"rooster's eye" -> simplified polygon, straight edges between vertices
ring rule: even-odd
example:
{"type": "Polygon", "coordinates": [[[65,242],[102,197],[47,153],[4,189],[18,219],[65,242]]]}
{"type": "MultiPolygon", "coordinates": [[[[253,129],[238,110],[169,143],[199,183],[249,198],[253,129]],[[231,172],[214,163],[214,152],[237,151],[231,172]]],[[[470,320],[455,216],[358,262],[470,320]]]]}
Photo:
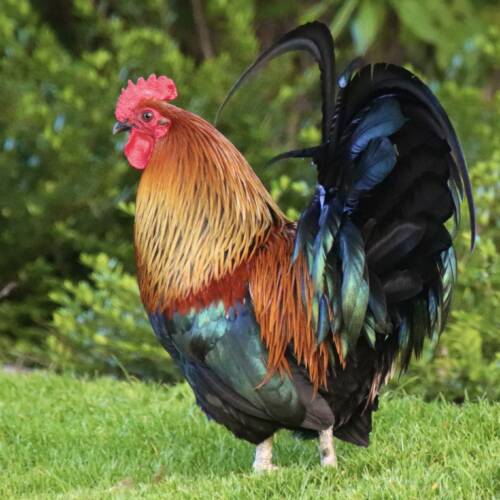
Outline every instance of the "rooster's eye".
{"type": "Polygon", "coordinates": [[[142,119],[147,122],[151,121],[153,117],[153,113],[150,111],[145,111],[142,115],[142,119]]]}

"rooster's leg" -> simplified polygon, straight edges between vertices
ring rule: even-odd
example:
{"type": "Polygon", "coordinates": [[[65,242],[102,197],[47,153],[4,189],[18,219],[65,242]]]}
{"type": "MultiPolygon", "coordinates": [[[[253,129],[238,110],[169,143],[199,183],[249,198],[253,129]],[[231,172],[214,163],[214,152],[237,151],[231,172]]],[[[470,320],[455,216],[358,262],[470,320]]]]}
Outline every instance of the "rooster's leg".
{"type": "Polygon", "coordinates": [[[333,438],[333,430],[331,426],[327,429],[319,432],[319,443],[321,466],[328,466],[337,467],[337,460],[334,447],[333,438]]]}
{"type": "Polygon", "coordinates": [[[277,469],[275,465],[272,464],[272,436],[256,446],[255,458],[253,464],[253,468],[255,472],[270,471],[277,469]]]}

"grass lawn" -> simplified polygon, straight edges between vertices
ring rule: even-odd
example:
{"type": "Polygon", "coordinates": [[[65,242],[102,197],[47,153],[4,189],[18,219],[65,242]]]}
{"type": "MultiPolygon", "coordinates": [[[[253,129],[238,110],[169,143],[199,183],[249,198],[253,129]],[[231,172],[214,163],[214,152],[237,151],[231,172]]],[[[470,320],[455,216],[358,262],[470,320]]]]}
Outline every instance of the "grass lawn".
{"type": "Polygon", "coordinates": [[[253,446],[234,438],[218,425],[208,422],[194,403],[191,393],[185,385],[170,388],[136,382],[122,382],[106,379],[83,381],[72,377],[36,374],[0,374],[0,498],[79,498],[83,499],[104,498],[330,498],[356,499],[360,498],[500,498],[500,405],[482,402],[456,406],[439,402],[425,403],[417,399],[386,395],[376,415],[371,447],[363,449],[340,442],[337,447],[339,470],[321,469],[315,442],[298,441],[285,432],[277,435],[274,460],[281,468],[275,473],[255,475],[251,472],[253,446]]]}

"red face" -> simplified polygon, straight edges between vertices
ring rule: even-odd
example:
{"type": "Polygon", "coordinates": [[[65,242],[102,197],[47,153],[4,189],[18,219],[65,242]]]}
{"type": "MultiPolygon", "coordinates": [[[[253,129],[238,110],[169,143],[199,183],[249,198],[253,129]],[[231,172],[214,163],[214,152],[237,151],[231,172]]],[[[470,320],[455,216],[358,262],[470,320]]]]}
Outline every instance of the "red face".
{"type": "Polygon", "coordinates": [[[113,133],[124,131],[130,132],[124,152],[129,162],[133,167],[141,170],[146,167],[151,157],[156,141],[166,136],[171,125],[170,119],[166,118],[156,109],[147,105],[147,102],[160,102],[169,101],[177,97],[177,92],[174,82],[165,76],[158,77],[152,73],[147,79],[139,78],[136,84],[129,80],[127,88],[123,88],[116,104],[115,115],[118,120],[113,129],[113,133]]]}
{"type": "Polygon", "coordinates": [[[114,131],[117,132],[126,130],[130,131],[129,138],[124,150],[126,156],[132,167],[143,170],[148,163],[150,159],[156,140],[160,139],[166,135],[171,125],[171,121],[163,116],[156,110],[150,107],[139,107],[137,111],[125,122],[117,122],[114,131]]]}

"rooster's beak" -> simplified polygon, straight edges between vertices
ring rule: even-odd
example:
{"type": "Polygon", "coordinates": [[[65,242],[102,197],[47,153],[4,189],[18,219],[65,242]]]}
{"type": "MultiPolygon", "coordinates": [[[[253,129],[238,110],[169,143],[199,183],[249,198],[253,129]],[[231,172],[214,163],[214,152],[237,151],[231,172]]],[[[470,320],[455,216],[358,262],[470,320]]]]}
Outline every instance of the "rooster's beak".
{"type": "Polygon", "coordinates": [[[112,131],[113,135],[114,135],[121,132],[128,131],[131,129],[130,125],[126,122],[119,122],[117,121],[114,125],[112,131]]]}

